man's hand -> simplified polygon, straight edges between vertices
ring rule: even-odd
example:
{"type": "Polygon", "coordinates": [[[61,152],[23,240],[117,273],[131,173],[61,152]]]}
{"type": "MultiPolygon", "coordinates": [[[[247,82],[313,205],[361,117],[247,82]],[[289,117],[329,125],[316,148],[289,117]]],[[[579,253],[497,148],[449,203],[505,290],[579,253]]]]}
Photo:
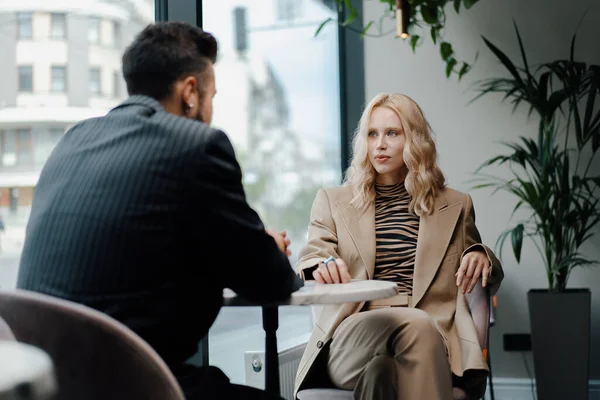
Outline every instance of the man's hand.
{"type": "Polygon", "coordinates": [[[482,278],[482,286],[486,287],[488,279],[492,271],[490,263],[486,253],[482,250],[475,250],[466,254],[462,259],[460,267],[455,275],[457,277],[456,286],[461,287],[462,293],[470,293],[481,276],[482,278]]]}
{"type": "Polygon", "coordinates": [[[335,283],[346,283],[350,282],[351,278],[347,266],[343,260],[339,258],[331,261],[329,261],[326,266],[323,262],[320,262],[317,269],[313,271],[313,277],[317,282],[322,283],[328,284],[335,283]]]}
{"type": "Polygon", "coordinates": [[[266,229],[266,233],[270,235],[275,241],[279,249],[287,256],[291,256],[291,250],[288,249],[291,243],[287,236],[286,231],[276,232],[270,229],[266,229]]]}

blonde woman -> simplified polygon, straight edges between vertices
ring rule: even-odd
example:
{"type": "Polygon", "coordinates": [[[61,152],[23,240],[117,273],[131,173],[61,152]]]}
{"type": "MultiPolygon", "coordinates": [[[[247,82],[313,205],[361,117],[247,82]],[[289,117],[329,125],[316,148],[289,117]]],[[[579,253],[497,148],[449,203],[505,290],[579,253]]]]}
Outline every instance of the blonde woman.
{"type": "Polygon", "coordinates": [[[446,187],[444,177],[436,162],[436,147],[428,124],[419,106],[409,97],[399,94],[380,94],[367,103],[353,142],[353,157],[344,186],[319,190],[312,208],[308,242],[301,252],[296,269],[303,279],[326,283],[345,283],[352,279],[376,279],[397,282],[399,294],[393,298],[359,304],[327,305],[321,311],[299,367],[296,383],[296,389],[311,385],[309,381],[329,381],[337,387],[354,391],[354,399],[446,400],[479,396],[485,388],[487,368],[464,296],[477,284],[488,286],[494,294],[503,278],[502,267],[492,251],[481,243],[470,196],[446,187]]]}

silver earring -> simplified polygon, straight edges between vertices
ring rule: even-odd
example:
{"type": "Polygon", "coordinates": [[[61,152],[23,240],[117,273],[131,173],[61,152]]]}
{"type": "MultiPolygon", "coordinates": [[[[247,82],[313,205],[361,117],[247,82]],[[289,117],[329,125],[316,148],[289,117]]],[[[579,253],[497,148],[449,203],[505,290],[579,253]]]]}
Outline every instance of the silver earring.
{"type": "Polygon", "coordinates": [[[188,105],[191,110],[194,106],[194,103],[189,103],[189,105],[188,105]]]}

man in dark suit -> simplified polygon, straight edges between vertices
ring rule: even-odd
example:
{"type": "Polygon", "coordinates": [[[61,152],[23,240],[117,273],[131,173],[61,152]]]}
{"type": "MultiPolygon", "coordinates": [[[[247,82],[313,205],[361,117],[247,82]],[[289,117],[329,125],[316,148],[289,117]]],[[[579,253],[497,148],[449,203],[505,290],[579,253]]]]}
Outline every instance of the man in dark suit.
{"type": "Polygon", "coordinates": [[[250,300],[264,302],[284,299],[302,285],[287,260],[289,242],[283,234],[266,231],[259,217],[247,204],[241,180],[242,175],[229,139],[223,132],[210,128],[215,82],[213,66],[217,56],[217,43],[213,36],[189,24],[170,22],[151,25],[139,34],[123,55],[123,72],[130,97],[103,117],[83,121],[68,131],[47,160],[37,184],[20,265],[17,286],[85,304],[104,312],[128,326],[149,343],[172,369],[189,399],[222,398],[271,398],[262,391],[230,384],[224,374],[215,368],[199,369],[186,364],[186,360],[195,354],[199,340],[207,333],[222,306],[222,288],[229,287],[250,300]]]}

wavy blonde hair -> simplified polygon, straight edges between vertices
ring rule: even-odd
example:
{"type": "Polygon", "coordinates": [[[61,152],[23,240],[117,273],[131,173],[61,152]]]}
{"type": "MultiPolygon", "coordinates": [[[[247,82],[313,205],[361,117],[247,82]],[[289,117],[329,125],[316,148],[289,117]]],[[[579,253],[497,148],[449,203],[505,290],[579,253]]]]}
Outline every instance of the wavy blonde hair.
{"type": "Polygon", "coordinates": [[[405,186],[411,197],[409,210],[419,216],[432,214],[435,197],[445,186],[445,178],[437,163],[437,151],[430,127],[419,105],[408,96],[395,93],[379,93],[365,107],[353,139],[353,153],[350,167],[346,171],[345,184],[353,187],[354,195],[351,204],[359,209],[363,209],[371,205],[375,199],[375,187],[376,171],[369,160],[367,139],[371,114],[376,107],[385,107],[395,112],[399,117],[405,136],[405,143],[403,155],[408,171],[405,181],[405,186]]]}

